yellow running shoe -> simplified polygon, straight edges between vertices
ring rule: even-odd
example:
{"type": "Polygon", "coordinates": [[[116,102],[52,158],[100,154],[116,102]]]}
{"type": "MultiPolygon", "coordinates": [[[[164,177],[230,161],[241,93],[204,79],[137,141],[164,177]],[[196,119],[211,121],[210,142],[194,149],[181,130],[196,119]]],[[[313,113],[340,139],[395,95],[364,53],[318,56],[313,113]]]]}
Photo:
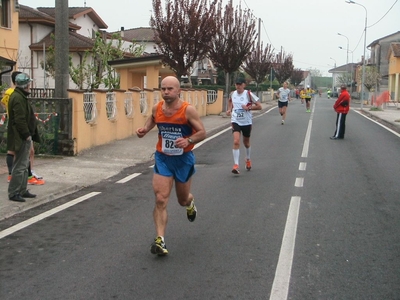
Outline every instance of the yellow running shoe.
{"type": "Polygon", "coordinates": [[[197,214],[197,210],[195,205],[194,203],[194,199],[193,199],[190,206],[186,208],[187,212],[187,217],[190,222],[193,222],[195,219],[197,214]]]}
{"type": "Polygon", "coordinates": [[[168,254],[168,251],[166,247],[165,243],[161,237],[159,236],[157,237],[156,237],[154,241],[151,245],[151,249],[150,250],[152,254],[156,254],[160,256],[164,256],[168,254]]]}

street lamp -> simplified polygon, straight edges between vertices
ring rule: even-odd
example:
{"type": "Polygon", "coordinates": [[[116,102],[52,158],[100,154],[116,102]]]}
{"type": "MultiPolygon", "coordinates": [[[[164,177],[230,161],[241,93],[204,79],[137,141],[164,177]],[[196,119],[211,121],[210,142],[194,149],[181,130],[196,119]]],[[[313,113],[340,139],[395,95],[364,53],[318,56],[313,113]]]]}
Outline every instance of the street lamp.
{"type": "MultiPolygon", "coordinates": [[[[335,80],[334,73],[332,73],[332,93],[334,90],[335,80]]],[[[336,69],[336,60],[331,57],[329,58],[333,60],[334,60],[335,63],[334,66],[336,69]]]]}
{"type": "MultiPolygon", "coordinates": [[[[354,73],[354,68],[353,64],[354,60],[353,58],[354,51],[347,49],[342,48],[344,47],[339,46],[338,48],[343,50],[347,50],[346,51],[351,53],[352,54],[351,63],[351,72],[350,77],[351,75],[351,83],[355,82],[354,81],[355,78],[354,73]]],[[[351,91],[353,92],[353,83],[352,85],[351,91]]]]}
{"type": "MultiPolygon", "coordinates": [[[[347,40],[347,51],[349,48],[349,41],[348,37],[340,33],[337,33],[337,34],[346,38],[347,40]]],[[[348,51],[347,53],[346,64],[348,64],[348,51]]]]}
{"type": "Polygon", "coordinates": [[[364,94],[365,70],[365,66],[366,56],[365,58],[366,42],[367,24],[367,10],[365,6],[361,4],[355,2],[351,0],[349,0],[344,2],[351,4],[355,4],[360,6],[364,8],[365,12],[365,17],[364,36],[364,40],[363,59],[362,80],[361,93],[361,104],[360,108],[363,109],[363,100],[364,94]]]}
{"type": "Polygon", "coordinates": [[[346,53],[347,51],[346,55],[347,53],[346,58],[346,69],[347,73],[349,73],[348,58],[349,41],[348,37],[340,33],[337,33],[337,34],[346,38],[347,40],[347,49],[346,53]]]}

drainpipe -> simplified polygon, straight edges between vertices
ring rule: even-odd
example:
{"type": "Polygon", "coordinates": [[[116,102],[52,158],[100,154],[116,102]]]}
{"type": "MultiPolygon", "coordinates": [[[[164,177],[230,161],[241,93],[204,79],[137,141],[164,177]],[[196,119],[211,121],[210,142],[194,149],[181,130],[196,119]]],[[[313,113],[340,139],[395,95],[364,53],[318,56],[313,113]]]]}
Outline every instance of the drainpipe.
{"type": "MultiPolygon", "coordinates": [[[[30,50],[31,53],[30,58],[31,56],[30,61],[30,75],[31,79],[34,79],[33,66],[33,50],[30,50]]],[[[29,22],[28,24],[30,28],[30,44],[33,44],[33,28],[31,24],[29,22]]]]}

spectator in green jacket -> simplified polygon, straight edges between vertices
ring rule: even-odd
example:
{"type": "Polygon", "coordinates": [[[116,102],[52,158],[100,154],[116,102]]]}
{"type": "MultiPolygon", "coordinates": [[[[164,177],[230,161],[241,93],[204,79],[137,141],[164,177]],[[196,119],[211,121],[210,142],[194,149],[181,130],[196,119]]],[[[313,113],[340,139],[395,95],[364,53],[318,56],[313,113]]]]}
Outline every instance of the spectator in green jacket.
{"type": "Polygon", "coordinates": [[[16,75],[15,81],[16,87],[10,98],[8,105],[9,122],[7,132],[7,149],[15,149],[16,158],[13,166],[11,179],[9,184],[8,191],[9,201],[25,202],[25,198],[33,198],[37,196],[30,193],[27,188],[29,157],[33,141],[40,142],[40,138],[37,129],[36,121],[33,109],[28,101],[27,97],[30,93],[30,85],[32,81],[28,75],[24,73],[16,75]]]}

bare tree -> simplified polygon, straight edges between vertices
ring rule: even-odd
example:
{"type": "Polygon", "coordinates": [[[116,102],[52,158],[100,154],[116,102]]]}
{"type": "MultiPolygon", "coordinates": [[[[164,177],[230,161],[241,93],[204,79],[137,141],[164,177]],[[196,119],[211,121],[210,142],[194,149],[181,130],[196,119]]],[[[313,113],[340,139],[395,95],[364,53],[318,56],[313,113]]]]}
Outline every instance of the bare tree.
{"type": "Polygon", "coordinates": [[[254,41],[257,35],[255,30],[256,20],[252,13],[248,10],[242,10],[240,6],[235,9],[230,5],[225,6],[225,11],[222,10],[221,5],[219,5],[216,18],[217,26],[217,32],[214,36],[212,42],[212,46],[210,50],[209,56],[216,66],[227,73],[225,77],[226,83],[226,98],[229,93],[230,81],[229,73],[233,73],[239,69],[245,59],[249,56],[254,45],[254,41]]]}
{"type": "Polygon", "coordinates": [[[299,68],[295,68],[293,71],[291,76],[290,77],[290,82],[295,86],[299,84],[303,81],[304,72],[300,69],[299,68]]]}
{"type": "Polygon", "coordinates": [[[293,58],[291,54],[287,54],[283,51],[282,51],[276,55],[273,67],[275,72],[275,77],[281,85],[284,81],[285,81],[289,79],[291,77],[294,67],[293,62],[293,58]]]}
{"type": "Polygon", "coordinates": [[[320,70],[315,68],[309,68],[308,70],[311,76],[314,77],[322,77],[322,74],[320,70]]]}
{"type": "Polygon", "coordinates": [[[365,73],[365,81],[363,84],[362,81],[361,77],[362,72],[359,72],[358,76],[357,81],[364,85],[366,89],[367,89],[369,93],[373,87],[380,83],[381,79],[381,75],[378,71],[378,69],[374,66],[366,66],[365,73]]]}
{"type": "Polygon", "coordinates": [[[169,66],[176,74],[177,77],[188,76],[190,81],[190,70],[193,66],[195,62],[204,58],[209,50],[210,44],[216,33],[215,14],[218,0],[211,0],[211,4],[209,0],[171,0],[166,2],[164,15],[161,5],[161,0],[153,0],[153,8],[154,14],[151,18],[150,23],[155,33],[156,51],[163,56],[163,62],[169,66]]]}
{"type": "Polygon", "coordinates": [[[253,79],[257,84],[257,93],[258,91],[258,85],[264,81],[266,77],[270,72],[274,56],[273,49],[269,43],[263,50],[263,43],[261,43],[261,46],[254,48],[250,55],[246,59],[243,65],[244,71],[253,78],[253,79]]]}
{"type": "Polygon", "coordinates": [[[309,68],[308,70],[311,76],[311,82],[310,84],[312,88],[316,89],[320,86],[321,82],[322,74],[320,70],[315,68],[309,68]]]}

